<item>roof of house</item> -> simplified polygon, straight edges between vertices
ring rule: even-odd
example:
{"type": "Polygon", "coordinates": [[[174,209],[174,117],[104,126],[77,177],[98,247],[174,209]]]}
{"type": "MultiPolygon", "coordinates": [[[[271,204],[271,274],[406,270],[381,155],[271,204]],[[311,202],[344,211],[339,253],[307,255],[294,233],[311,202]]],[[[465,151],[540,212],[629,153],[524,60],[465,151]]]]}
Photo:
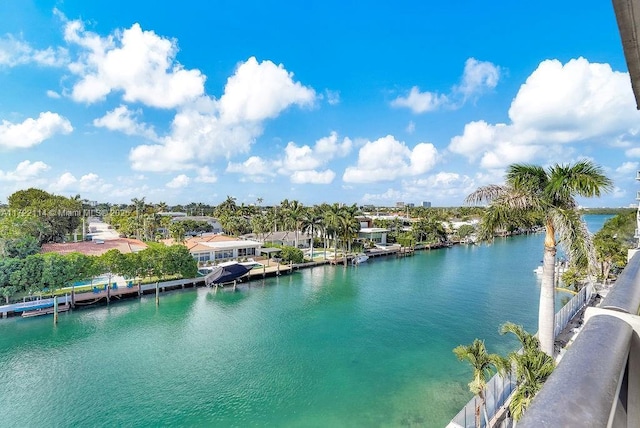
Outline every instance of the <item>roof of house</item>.
{"type": "Polygon", "coordinates": [[[207,242],[216,242],[233,241],[237,238],[221,234],[204,234],[202,235],[196,236],[188,238],[185,242],[185,246],[189,249],[199,244],[207,242]]]}
{"type": "Polygon", "coordinates": [[[374,233],[389,232],[389,230],[385,228],[361,228],[359,231],[359,232],[364,233],[374,233]]]}
{"type": "Polygon", "coordinates": [[[185,245],[190,252],[196,252],[203,251],[208,252],[214,249],[234,248],[251,247],[260,246],[259,242],[248,240],[238,240],[237,238],[225,235],[217,234],[206,234],[201,236],[197,236],[190,238],[185,241],[185,245]]]}
{"type": "MultiPolygon", "coordinates": [[[[242,235],[241,238],[246,239],[252,239],[260,241],[295,241],[295,231],[277,231],[275,232],[269,232],[265,234],[257,234],[253,233],[242,235]]],[[[298,232],[298,240],[311,240],[311,235],[302,232],[298,232]]]]}
{"type": "Polygon", "coordinates": [[[146,249],[147,245],[143,242],[135,239],[123,238],[118,239],[100,240],[63,243],[52,243],[42,244],[41,253],[48,253],[53,252],[64,255],[76,252],[87,255],[98,256],[103,254],[112,249],[116,249],[123,254],[137,252],[146,249]]]}

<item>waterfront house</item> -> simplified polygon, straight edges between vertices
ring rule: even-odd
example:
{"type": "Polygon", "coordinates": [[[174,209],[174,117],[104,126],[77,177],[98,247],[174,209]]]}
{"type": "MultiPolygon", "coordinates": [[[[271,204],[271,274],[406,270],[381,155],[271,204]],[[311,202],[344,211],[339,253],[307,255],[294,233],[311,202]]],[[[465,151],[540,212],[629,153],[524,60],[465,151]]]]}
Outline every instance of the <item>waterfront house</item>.
{"type": "Polygon", "coordinates": [[[217,234],[206,234],[190,238],[184,243],[194,259],[200,263],[216,263],[231,260],[240,260],[259,256],[262,245],[260,242],[246,239],[236,239],[238,238],[217,234]]]}
{"type": "Polygon", "coordinates": [[[382,228],[368,227],[370,228],[361,228],[358,232],[358,239],[362,241],[369,241],[373,242],[377,244],[387,244],[387,235],[389,231],[388,229],[382,228]]]}
{"type": "MultiPolygon", "coordinates": [[[[242,235],[240,239],[247,239],[257,241],[262,243],[271,245],[275,244],[285,246],[291,246],[295,247],[296,237],[296,231],[278,231],[276,232],[270,232],[263,234],[257,234],[253,233],[242,235]]],[[[297,235],[298,248],[311,248],[312,236],[306,233],[298,232],[297,235]]]]}

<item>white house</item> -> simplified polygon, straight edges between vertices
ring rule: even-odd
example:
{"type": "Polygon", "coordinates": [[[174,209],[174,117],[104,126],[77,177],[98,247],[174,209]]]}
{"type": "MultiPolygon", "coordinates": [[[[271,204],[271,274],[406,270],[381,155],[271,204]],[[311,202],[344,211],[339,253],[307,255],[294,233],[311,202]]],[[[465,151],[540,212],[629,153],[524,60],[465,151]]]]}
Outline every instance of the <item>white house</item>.
{"type": "Polygon", "coordinates": [[[377,244],[387,244],[387,234],[390,230],[383,228],[376,228],[372,227],[370,228],[361,228],[358,233],[358,238],[361,240],[368,240],[373,242],[377,244]]]}
{"type": "Polygon", "coordinates": [[[185,243],[191,254],[195,260],[201,263],[212,262],[219,262],[231,260],[240,260],[246,258],[251,258],[260,255],[261,243],[253,240],[241,240],[223,235],[205,235],[191,238],[185,243]]]}

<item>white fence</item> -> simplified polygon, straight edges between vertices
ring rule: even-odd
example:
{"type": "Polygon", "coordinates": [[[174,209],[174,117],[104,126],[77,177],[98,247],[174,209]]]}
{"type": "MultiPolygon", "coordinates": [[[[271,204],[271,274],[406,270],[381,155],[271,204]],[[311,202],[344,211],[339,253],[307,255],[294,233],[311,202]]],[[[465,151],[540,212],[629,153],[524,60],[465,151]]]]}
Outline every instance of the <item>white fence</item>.
{"type": "MultiPolygon", "coordinates": [[[[488,382],[486,388],[486,408],[489,420],[493,418],[501,407],[504,405],[516,387],[516,382],[515,375],[511,373],[504,376],[497,374],[492,377],[488,382]]],[[[555,323],[554,336],[557,336],[574,316],[581,309],[589,302],[595,291],[593,284],[589,284],[584,287],[565,305],[555,314],[555,323]]],[[[475,416],[476,406],[479,405],[479,398],[475,395],[448,424],[447,428],[475,428],[475,416]]],[[[481,428],[486,427],[484,417],[481,413],[481,428]]]]}
{"type": "MultiPolygon", "coordinates": [[[[496,374],[487,382],[486,391],[486,406],[487,414],[490,420],[494,417],[500,408],[507,400],[514,390],[516,385],[516,381],[515,374],[510,373],[503,376],[496,374]]],[[[480,402],[478,396],[474,396],[452,420],[448,425],[448,428],[475,428],[475,411],[480,402]]],[[[481,412],[481,428],[487,427],[481,410],[481,412]]]]}
{"type": "Polygon", "coordinates": [[[594,293],[594,285],[590,283],[584,287],[565,305],[556,313],[555,318],[554,337],[557,337],[575,315],[579,311],[589,302],[594,293]]]}

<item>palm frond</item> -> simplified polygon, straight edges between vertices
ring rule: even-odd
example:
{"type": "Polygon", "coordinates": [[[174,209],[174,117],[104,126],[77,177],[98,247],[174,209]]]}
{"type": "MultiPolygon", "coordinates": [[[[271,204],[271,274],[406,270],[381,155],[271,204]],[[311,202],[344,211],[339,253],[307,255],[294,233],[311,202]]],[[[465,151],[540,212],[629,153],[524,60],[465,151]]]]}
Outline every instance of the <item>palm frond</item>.
{"type": "Polygon", "coordinates": [[[509,190],[505,186],[497,185],[488,185],[480,187],[470,194],[465,198],[465,204],[471,205],[474,204],[480,204],[485,202],[489,203],[503,194],[509,190]]]}
{"type": "Polygon", "coordinates": [[[552,211],[552,218],[558,238],[558,242],[568,257],[571,265],[579,269],[586,270],[590,274],[596,267],[596,255],[591,236],[586,226],[579,213],[573,209],[557,209],[552,211]]]}
{"type": "Polygon", "coordinates": [[[550,168],[549,173],[549,183],[546,190],[547,195],[560,203],[577,195],[585,197],[598,197],[604,192],[610,192],[613,188],[613,182],[603,173],[602,168],[587,160],[582,160],[573,165],[556,165],[550,168]]]}
{"type": "Polygon", "coordinates": [[[520,342],[525,351],[534,349],[535,350],[539,349],[539,340],[533,335],[529,333],[520,325],[510,322],[506,322],[501,326],[500,330],[500,334],[503,335],[507,333],[511,333],[515,335],[520,342]]]}
{"type": "Polygon", "coordinates": [[[542,193],[543,189],[547,186],[548,178],[546,171],[542,167],[528,164],[513,164],[508,169],[506,175],[506,181],[510,187],[522,192],[531,194],[542,193]]]}

